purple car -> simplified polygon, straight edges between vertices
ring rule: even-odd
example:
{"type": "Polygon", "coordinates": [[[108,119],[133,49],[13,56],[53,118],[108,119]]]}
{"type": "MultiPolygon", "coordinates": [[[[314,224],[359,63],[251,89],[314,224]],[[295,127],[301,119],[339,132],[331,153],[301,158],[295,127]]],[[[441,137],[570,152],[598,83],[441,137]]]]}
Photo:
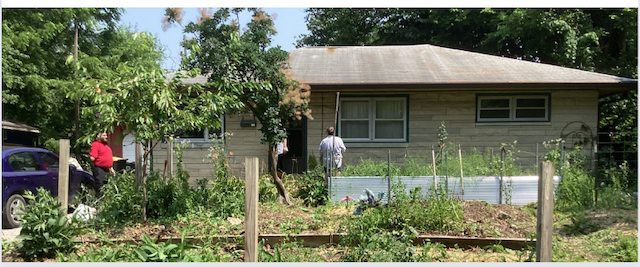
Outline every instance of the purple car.
{"type": "MultiPolygon", "coordinates": [[[[36,194],[36,188],[41,187],[50,191],[55,198],[58,194],[58,182],[59,160],[57,155],[47,150],[39,148],[23,147],[3,149],[2,156],[2,184],[3,228],[15,228],[20,226],[19,206],[25,204],[25,200],[21,195],[28,190],[36,194]]],[[[70,165],[69,194],[69,201],[73,200],[78,193],[82,190],[81,184],[84,184],[87,189],[94,191],[94,178],[90,173],[82,170],[78,170],[72,165],[70,165]]]]}

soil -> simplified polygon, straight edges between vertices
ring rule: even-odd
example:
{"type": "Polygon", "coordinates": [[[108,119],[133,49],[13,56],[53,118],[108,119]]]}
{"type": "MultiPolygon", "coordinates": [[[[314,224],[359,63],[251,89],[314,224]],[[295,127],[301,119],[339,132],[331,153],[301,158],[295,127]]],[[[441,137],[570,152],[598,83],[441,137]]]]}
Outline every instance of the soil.
{"type": "MultiPolygon", "coordinates": [[[[490,204],[480,201],[466,201],[464,205],[464,213],[465,231],[443,233],[439,232],[419,233],[424,235],[478,237],[521,238],[530,238],[536,231],[535,205],[522,207],[503,204],[490,204]]],[[[264,234],[278,234],[287,233],[310,234],[319,234],[338,233],[339,229],[334,220],[319,220],[313,217],[317,208],[306,208],[298,203],[289,207],[274,203],[262,204],[259,210],[259,233],[264,234]],[[289,232],[293,229],[299,232],[289,232]]],[[[619,231],[625,235],[634,235],[637,239],[638,229],[638,215],[636,210],[613,209],[609,210],[585,211],[586,216],[601,229],[609,228],[613,231],[619,231]]],[[[158,224],[152,223],[138,224],[120,228],[110,233],[105,237],[122,240],[139,239],[146,234],[152,238],[168,238],[179,239],[181,234],[179,230],[188,224],[176,222],[172,224],[158,224]]],[[[212,229],[210,225],[199,225],[200,232],[204,232],[208,235],[240,235],[244,233],[244,222],[236,218],[227,218],[223,224],[217,224],[218,229],[212,229]]],[[[461,261],[501,261],[500,257],[506,254],[488,253],[479,248],[477,253],[472,250],[461,251],[451,248],[446,250],[452,258],[461,261]]],[[[569,244],[581,246],[583,241],[575,237],[564,235],[562,229],[571,222],[557,214],[554,217],[555,225],[554,232],[558,233],[569,244]]],[[[356,205],[334,207],[330,212],[329,217],[344,217],[351,216],[356,205]]],[[[23,262],[16,249],[2,255],[2,262],[23,262]]],[[[323,255],[332,257],[325,259],[331,261],[341,253],[332,247],[328,247],[323,255]]],[[[79,237],[81,241],[92,241],[98,239],[96,233],[89,233],[79,237]]],[[[522,255],[506,255],[508,261],[521,261],[522,255]]],[[[592,258],[587,254],[586,259],[598,262],[598,258],[592,258]]],[[[43,261],[55,261],[55,259],[47,259],[43,261]]],[[[191,236],[199,236],[194,232],[191,236]]]]}
{"type": "MultiPolygon", "coordinates": [[[[419,234],[439,236],[482,237],[517,238],[525,238],[535,232],[536,226],[535,209],[527,211],[521,207],[504,204],[491,204],[480,201],[466,201],[464,205],[464,211],[465,231],[453,232],[423,232],[419,234]]],[[[334,220],[322,223],[314,222],[315,208],[301,208],[298,204],[287,207],[283,206],[279,208],[259,208],[259,234],[279,234],[286,233],[309,234],[322,234],[339,233],[339,225],[334,220]],[[295,232],[291,229],[300,229],[295,232]]],[[[139,239],[146,234],[152,238],[168,238],[179,239],[181,234],[179,230],[183,225],[178,223],[171,225],[165,225],[150,223],[145,223],[122,228],[112,232],[108,237],[115,239],[139,239]]],[[[209,231],[209,235],[239,235],[244,233],[244,221],[233,218],[226,218],[229,223],[219,227],[217,233],[209,231]]],[[[333,209],[330,213],[330,217],[341,217],[352,216],[355,205],[348,207],[344,205],[333,209]]],[[[95,234],[85,234],[79,238],[83,241],[91,241],[96,239],[95,234]]]]}

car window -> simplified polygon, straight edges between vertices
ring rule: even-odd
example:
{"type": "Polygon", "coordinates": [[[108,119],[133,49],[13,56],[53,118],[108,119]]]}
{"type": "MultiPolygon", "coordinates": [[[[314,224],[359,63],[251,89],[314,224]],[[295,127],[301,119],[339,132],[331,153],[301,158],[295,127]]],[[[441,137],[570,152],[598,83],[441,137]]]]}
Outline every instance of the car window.
{"type": "Polygon", "coordinates": [[[12,155],[8,158],[9,163],[16,172],[23,171],[34,171],[41,170],[40,166],[33,153],[29,152],[19,152],[12,155]]]}
{"type": "Polygon", "coordinates": [[[44,170],[51,172],[58,172],[59,170],[59,159],[46,152],[37,152],[38,155],[42,161],[44,170]]]}

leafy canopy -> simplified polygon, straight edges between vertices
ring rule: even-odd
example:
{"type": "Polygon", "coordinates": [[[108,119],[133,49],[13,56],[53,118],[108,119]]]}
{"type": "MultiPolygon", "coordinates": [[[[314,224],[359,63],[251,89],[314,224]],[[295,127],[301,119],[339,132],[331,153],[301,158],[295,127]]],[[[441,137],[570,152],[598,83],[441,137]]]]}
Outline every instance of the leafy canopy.
{"type": "MultiPolygon", "coordinates": [[[[217,87],[217,95],[232,102],[227,107],[227,113],[251,112],[261,123],[262,141],[272,146],[285,139],[285,133],[281,131],[289,122],[289,118],[311,117],[308,105],[309,89],[290,78],[292,74],[287,68],[288,53],[277,46],[271,48],[271,38],[276,32],[271,17],[260,9],[253,8],[245,9],[253,14],[252,19],[247,24],[245,30],[240,30],[239,15],[245,8],[222,8],[212,13],[210,9],[201,9],[201,15],[196,22],[190,22],[185,26],[184,31],[196,37],[183,41],[183,46],[190,49],[183,59],[183,67],[187,69],[200,69],[200,73],[208,78],[208,81],[221,86],[217,87]],[[237,19],[230,19],[234,14],[237,19]]],[[[173,11],[166,13],[167,17],[180,12],[173,11]]]]}

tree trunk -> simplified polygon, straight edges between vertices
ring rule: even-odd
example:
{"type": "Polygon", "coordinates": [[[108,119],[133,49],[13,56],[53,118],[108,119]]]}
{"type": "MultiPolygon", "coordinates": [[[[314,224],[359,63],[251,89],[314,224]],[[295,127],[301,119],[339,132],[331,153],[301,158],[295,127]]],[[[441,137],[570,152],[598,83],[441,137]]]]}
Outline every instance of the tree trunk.
{"type": "Polygon", "coordinates": [[[142,169],[142,174],[143,172],[141,184],[143,193],[141,216],[141,219],[143,223],[147,221],[147,212],[146,208],[147,200],[147,195],[146,186],[147,188],[146,180],[147,172],[146,174],[147,166],[147,162],[149,155],[150,151],[149,146],[149,141],[145,141],[145,152],[143,156],[142,169]]]}
{"type": "Polygon", "coordinates": [[[272,176],[274,183],[279,194],[281,199],[280,201],[285,204],[290,205],[291,205],[291,203],[287,192],[281,179],[278,177],[277,172],[277,155],[275,151],[274,150],[273,146],[269,145],[269,157],[271,161],[271,167],[270,172],[272,176]]]}
{"type": "MultiPolygon", "coordinates": [[[[75,103],[75,113],[74,111],[75,119],[75,145],[74,149],[75,157],[79,157],[81,155],[81,151],[80,146],[77,141],[80,136],[80,129],[79,131],[80,123],[80,100],[76,98],[75,103]]],[[[74,49],[73,54],[74,58],[74,62],[77,63],[78,59],[78,23],[76,20],[74,23],[75,32],[74,39],[74,49]]],[[[74,79],[77,79],[77,71],[74,65],[74,79]]]]}

